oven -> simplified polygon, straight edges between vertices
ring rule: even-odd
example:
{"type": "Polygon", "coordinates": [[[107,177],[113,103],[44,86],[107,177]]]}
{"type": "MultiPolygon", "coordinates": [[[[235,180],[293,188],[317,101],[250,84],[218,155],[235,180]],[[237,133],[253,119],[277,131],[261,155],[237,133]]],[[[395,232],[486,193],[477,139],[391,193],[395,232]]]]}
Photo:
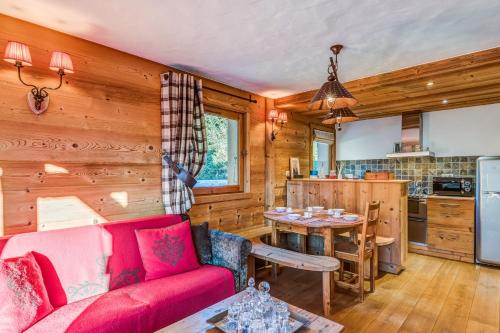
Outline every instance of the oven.
{"type": "Polygon", "coordinates": [[[427,200],[425,197],[413,196],[408,197],[408,240],[411,242],[421,244],[423,245],[427,243],[427,200]]]}
{"type": "Polygon", "coordinates": [[[473,177],[433,177],[433,194],[443,196],[474,196],[473,181],[473,177]]]}

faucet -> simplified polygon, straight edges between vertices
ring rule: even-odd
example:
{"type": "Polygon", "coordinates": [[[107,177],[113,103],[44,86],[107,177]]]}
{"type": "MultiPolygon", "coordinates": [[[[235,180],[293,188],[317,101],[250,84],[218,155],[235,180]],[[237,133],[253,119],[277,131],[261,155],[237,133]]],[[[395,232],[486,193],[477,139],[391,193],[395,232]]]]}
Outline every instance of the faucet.
{"type": "Polygon", "coordinates": [[[424,190],[422,186],[422,181],[418,181],[417,184],[417,194],[418,196],[422,196],[424,194],[423,191],[424,190]]]}
{"type": "Polygon", "coordinates": [[[422,182],[420,181],[414,181],[414,184],[413,189],[411,195],[413,196],[417,196],[417,197],[422,195],[423,193],[422,182]]]}

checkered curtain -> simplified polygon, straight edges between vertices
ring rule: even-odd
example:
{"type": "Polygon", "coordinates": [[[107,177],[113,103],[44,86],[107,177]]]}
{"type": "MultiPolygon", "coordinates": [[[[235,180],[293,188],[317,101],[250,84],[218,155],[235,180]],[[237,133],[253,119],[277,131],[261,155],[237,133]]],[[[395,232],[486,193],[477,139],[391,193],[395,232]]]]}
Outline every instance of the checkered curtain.
{"type": "MultiPolygon", "coordinates": [[[[162,146],[163,152],[169,155],[173,162],[180,165],[194,177],[200,172],[205,161],[207,150],[201,80],[196,80],[192,75],[170,72],[161,74],[161,114],[162,146]]],[[[171,167],[162,158],[162,190],[164,207],[167,214],[183,214],[189,211],[195,201],[192,190],[177,178],[171,167]]]]}

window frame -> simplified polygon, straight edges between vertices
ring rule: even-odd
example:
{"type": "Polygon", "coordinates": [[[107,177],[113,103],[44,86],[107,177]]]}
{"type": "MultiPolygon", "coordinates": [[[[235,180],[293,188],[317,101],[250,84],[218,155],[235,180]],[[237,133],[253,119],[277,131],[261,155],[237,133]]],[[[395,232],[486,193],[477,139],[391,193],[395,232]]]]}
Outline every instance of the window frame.
{"type": "Polygon", "coordinates": [[[332,170],[333,162],[332,164],[333,156],[333,145],[334,143],[330,141],[319,139],[313,139],[312,143],[311,160],[311,169],[313,169],[314,161],[314,145],[315,143],[319,143],[326,144],[328,147],[329,148],[328,153],[328,162],[329,170],[332,170]]]}
{"type": "Polygon", "coordinates": [[[245,118],[243,113],[239,112],[215,108],[206,108],[205,114],[209,114],[219,116],[230,119],[237,120],[238,122],[238,157],[239,155],[238,164],[239,162],[238,171],[239,171],[238,178],[238,184],[236,185],[213,186],[203,187],[197,187],[193,188],[193,193],[198,196],[220,194],[235,193],[244,192],[245,176],[244,172],[245,160],[245,153],[244,155],[245,143],[244,127],[245,118]]]}
{"type": "Polygon", "coordinates": [[[315,140],[319,142],[325,143],[329,143],[331,147],[329,156],[330,162],[330,170],[336,170],[336,143],[337,139],[336,134],[336,130],[330,127],[314,124],[310,124],[310,142],[309,165],[312,170],[314,159],[313,155],[314,145],[315,140]],[[316,139],[314,134],[314,130],[316,130],[333,133],[333,142],[328,142],[328,140],[316,139]]]}

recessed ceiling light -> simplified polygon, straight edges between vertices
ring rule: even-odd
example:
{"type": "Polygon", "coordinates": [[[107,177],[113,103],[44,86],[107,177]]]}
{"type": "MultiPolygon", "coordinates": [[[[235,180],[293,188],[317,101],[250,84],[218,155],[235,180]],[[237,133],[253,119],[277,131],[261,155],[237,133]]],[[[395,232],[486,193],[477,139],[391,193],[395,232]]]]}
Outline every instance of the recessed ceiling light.
{"type": "Polygon", "coordinates": [[[448,100],[446,99],[444,99],[440,102],[442,102],[442,104],[448,104],[448,100]]]}
{"type": "Polygon", "coordinates": [[[434,85],[434,82],[432,81],[430,81],[426,83],[427,87],[430,87],[434,85]]]}

